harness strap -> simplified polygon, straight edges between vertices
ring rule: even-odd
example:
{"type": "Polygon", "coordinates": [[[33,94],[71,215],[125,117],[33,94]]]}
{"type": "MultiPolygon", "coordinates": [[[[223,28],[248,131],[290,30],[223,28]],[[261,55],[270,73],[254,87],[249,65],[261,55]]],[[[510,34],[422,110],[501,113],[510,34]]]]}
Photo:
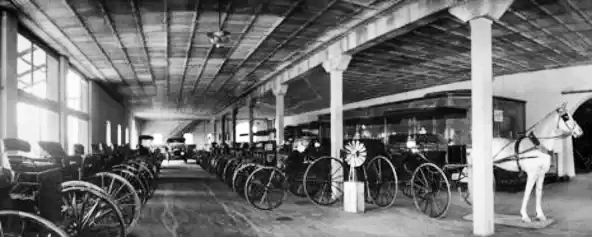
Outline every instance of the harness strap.
{"type": "Polygon", "coordinates": [[[514,147],[514,154],[513,158],[515,159],[518,169],[519,173],[522,173],[523,171],[520,164],[519,159],[520,149],[520,144],[523,139],[527,138],[527,136],[520,136],[516,141],[514,147]]]}
{"type": "Polygon", "coordinates": [[[520,159],[519,155],[530,151],[538,149],[543,151],[547,153],[549,153],[549,152],[545,147],[541,146],[540,140],[532,133],[534,132],[530,132],[527,136],[522,136],[516,140],[515,144],[514,149],[515,154],[514,157],[516,161],[518,169],[518,170],[521,174],[523,171],[520,164],[520,159]],[[527,138],[534,146],[524,151],[520,151],[520,144],[523,139],[527,138]]]}

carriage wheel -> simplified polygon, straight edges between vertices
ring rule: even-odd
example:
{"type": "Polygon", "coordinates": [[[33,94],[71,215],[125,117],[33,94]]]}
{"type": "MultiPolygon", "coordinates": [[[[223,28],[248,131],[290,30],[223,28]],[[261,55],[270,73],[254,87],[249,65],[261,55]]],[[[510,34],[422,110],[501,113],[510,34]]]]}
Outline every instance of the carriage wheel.
{"type": "Polygon", "coordinates": [[[245,185],[249,175],[250,175],[252,171],[256,169],[257,165],[252,163],[247,164],[239,165],[239,168],[234,172],[232,184],[233,191],[238,193],[242,195],[244,190],[245,185]]]}
{"type": "Polygon", "coordinates": [[[125,219],[127,233],[129,234],[139,219],[142,205],[141,199],[132,184],[121,176],[107,172],[99,172],[88,179],[90,181],[103,189],[114,201],[119,207],[122,212],[125,219]]]}
{"type": "Polygon", "coordinates": [[[398,182],[397,173],[394,166],[390,160],[383,156],[377,156],[370,160],[365,167],[367,175],[367,188],[374,204],[380,207],[385,208],[392,206],[396,199],[398,192],[398,182]]]}
{"type": "Polygon", "coordinates": [[[126,227],[123,215],[115,203],[106,195],[92,188],[82,187],[66,187],[62,189],[62,207],[63,225],[65,230],[71,237],[94,236],[117,237],[126,237],[126,227]]]}
{"type": "Polygon", "coordinates": [[[6,237],[17,236],[35,236],[68,237],[70,236],[57,226],[49,221],[39,216],[24,212],[8,210],[0,210],[0,236],[6,237]]]}
{"type": "Polygon", "coordinates": [[[288,175],[287,179],[288,191],[295,196],[305,198],[303,197],[307,197],[304,187],[303,182],[303,173],[300,173],[295,176],[288,175]]]}
{"type": "Polygon", "coordinates": [[[249,203],[258,209],[263,210],[272,210],[282,205],[285,194],[285,190],[284,186],[286,179],[285,175],[279,171],[274,167],[260,167],[250,174],[246,182],[244,194],[249,203]]]}
{"type": "Polygon", "coordinates": [[[441,218],[446,214],[451,202],[451,196],[450,185],[446,175],[444,173],[439,167],[431,163],[424,163],[415,170],[411,178],[411,190],[415,207],[421,212],[433,218],[441,218]]]}
{"type": "Polygon", "coordinates": [[[234,167],[235,169],[237,160],[235,159],[233,160],[232,160],[225,165],[223,175],[223,182],[227,183],[225,184],[230,184],[230,186],[232,186],[231,182],[233,174],[234,174],[233,169],[234,167]]]}
{"type": "Polygon", "coordinates": [[[346,167],[341,160],[331,157],[322,157],[317,159],[308,166],[304,174],[303,183],[305,193],[308,199],[315,204],[324,206],[333,205],[343,197],[343,181],[347,173],[346,167]]]}
{"type": "Polygon", "coordinates": [[[152,197],[156,189],[155,182],[154,183],[155,178],[154,174],[152,172],[144,163],[141,162],[137,164],[138,166],[139,176],[142,177],[148,190],[148,193],[147,193],[149,197],[152,197]]]}
{"type": "Polygon", "coordinates": [[[131,184],[142,201],[142,204],[144,204],[148,201],[147,189],[144,184],[142,180],[137,175],[133,173],[128,170],[120,169],[115,169],[109,172],[120,176],[121,176],[131,184]]]}

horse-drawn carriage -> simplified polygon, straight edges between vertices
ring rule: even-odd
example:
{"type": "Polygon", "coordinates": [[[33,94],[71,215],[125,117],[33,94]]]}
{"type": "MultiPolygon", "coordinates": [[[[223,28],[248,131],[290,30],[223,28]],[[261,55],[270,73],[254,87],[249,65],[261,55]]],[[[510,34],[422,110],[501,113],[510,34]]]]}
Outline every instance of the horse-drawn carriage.
{"type": "Polygon", "coordinates": [[[139,190],[140,186],[133,184],[153,183],[141,172],[153,170],[146,164],[141,164],[124,157],[126,164],[114,164],[113,160],[121,160],[115,155],[125,152],[112,151],[105,145],[93,144],[93,154],[87,155],[82,154],[84,149],[79,144],[74,155],[68,155],[58,142],[39,142],[39,146],[44,154],[34,156],[30,153],[31,147],[28,142],[18,139],[7,138],[2,140],[3,155],[0,164],[1,189],[0,202],[0,236],[39,236],[34,234],[42,233],[40,236],[127,236],[140,217],[141,199],[148,198],[150,187],[145,187],[149,190],[139,190]],[[131,176],[123,176],[126,172],[131,176]]]}

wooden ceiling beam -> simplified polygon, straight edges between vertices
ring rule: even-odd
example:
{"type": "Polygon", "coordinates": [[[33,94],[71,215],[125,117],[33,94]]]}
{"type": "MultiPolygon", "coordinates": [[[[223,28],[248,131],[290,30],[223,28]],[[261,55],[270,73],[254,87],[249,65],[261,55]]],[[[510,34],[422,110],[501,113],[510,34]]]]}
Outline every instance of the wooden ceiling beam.
{"type": "Polygon", "coordinates": [[[144,94],[147,92],[138,77],[135,67],[132,63],[127,50],[124,46],[122,42],[116,27],[113,20],[110,15],[110,12],[107,7],[104,3],[105,0],[98,0],[97,3],[105,21],[107,22],[106,26],[107,25],[111,32],[116,42],[118,47],[122,52],[127,63],[132,70],[136,83],[140,88],[144,94]]]}
{"type": "MultiPolygon", "coordinates": [[[[339,1],[337,0],[331,0],[324,8],[312,17],[307,20],[307,21],[294,31],[281,43],[276,47],[266,56],[249,71],[243,79],[247,78],[266,62],[271,58],[281,49],[289,42],[292,41],[295,36],[299,34],[309,26],[313,23],[326,12],[334,5],[339,1]]],[[[234,91],[239,84],[238,84],[230,91],[234,91]]]]}
{"type": "MultiPolygon", "coordinates": [[[[231,79],[233,79],[236,74],[243,65],[243,64],[247,62],[259,47],[266,41],[269,36],[269,35],[273,34],[276,30],[297,8],[300,4],[304,2],[304,0],[301,0],[294,2],[286,12],[285,11],[284,17],[277,21],[274,26],[272,26],[267,36],[263,36],[266,37],[260,41],[258,45],[255,46],[255,50],[252,51],[241,61],[233,72],[232,75],[227,78],[221,85],[219,89],[219,90],[223,88],[231,79]]],[[[236,87],[231,90],[232,92],[237,87],[235,86],[236,87]]],[[[239,84],[238,82],[237,85],[239,84]]]]}
{"type": "MultiPolygon", "coordinates": [[[[268,4],[263,2],[259,4],[254,13],[249,21],[249,23],[244,31],[239,36],[235,43],[227,54],[228,56],[232,55],[235,51],[240,45],[240,44],[246,35],[248,34],[257,18],[258,18],[263,8],[264,4],[268,4]]],[[[204,93],[204,97],[206,96],[205,95],[209,89],[212,82],[216,80],[218,75],[220,71],[225,65],[228,61],[229,57],[226,57],[223,62],[223,63],[215,74],[215,76],[213,80],[207,85],[205,90],[204,93]]],[[[192,91],[191,93],[194,94],[198,84],[201,78],[199,76],[193,86],[192,91]]]]}
{"type": "Polygon", "coordinates": [[[137,0],[130,0],[130,5],[132,9],[132,14],[136,28],[140,37],[141,45],[144,56],[146,59],[146,63],[149,70],[152,82],[155,83],[155,78],[153,69],[150,62],[151,61],[148,52],[145,33],[143,29],[143,25],[137,2],[137,0]]]}
{"type": "Polygon", "coordinates": [[[74,8],[71,4],[72,3],[69,2],[73,0],[65,0],[65,2],[69,11],[75,16],[75,19],[80,26],[85,30],[85,32],[88,36],[95,44],[99,49],[103,55],[104,57],[109,63],[115,72],[116,72],[119,79],[122,83],[123,85],[128,86],[129,86],[129,82],[128,84],[126,80],[124,80],[121,74],[117,68],[116,68],[114,63],[105,51],[101,46],[98,41],[94,35],[85,23],[84,19],[82,17],[74,8]]]}
{"type": "MultiPolygon", "coordinates": [[[[212,45],[208,51],[207,54],[206,58],[202,66],[199,70],[198,74],[196,75],[196,79],[192,88],[191,94],[195,93],[197,86],[201,80],[201,77],[211,56],[211,54],[216,46],[212,45]]],[[[229,2],[226,7],[225,12],[225,14],[220,25],[221,25],[223,29],[229,17],[232,7],[232,3],[234,2],[229,2]]],[[[208,84],[206,88],[202,97],[202,100],[206,100],[206,93],[209,88],[213,82],[215,80],[216,76],[223,66],[222,64],[218,70],[214,77],[208,84]]],[[[224,63],[225,63],[227,59],[225,59],[224,63]]]]}
{"type": "MultiPolygon", "coordinates": [[[[193,11],[194,11],[193,17],[191,22],[189,38],[188,43],[186,47],[186,51],[184,61],[183,71],[180,86],[179,84],[179,89],[176,103],[179,108],[182,95],[183,89],[188,66],[191,56],[191,52],[193,48],[193,41],[195,37],[197,28],[199,27],[198,20],[200,16],[200,7],[201,1],[196,1],[193,11]]],[[[201,68],[205,67],[207,62],[206,60],[201,68]]],[[[209,58],[209,51],[207,59],[209,58]]]]}

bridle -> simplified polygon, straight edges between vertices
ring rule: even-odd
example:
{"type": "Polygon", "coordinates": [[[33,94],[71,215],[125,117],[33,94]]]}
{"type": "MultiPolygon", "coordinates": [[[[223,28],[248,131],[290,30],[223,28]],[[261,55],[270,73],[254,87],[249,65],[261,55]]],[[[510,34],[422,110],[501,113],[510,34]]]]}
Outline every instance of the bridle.
{"type": "MultiPolygon", "coordinates": [[[[520,160],[519,155],[535,150],[538,150],[545,153],[550,154],[553,152],[544,146],[542,146],[540,140],[561,139],[567,138],[572,135],[575,129],[575,125],[571,127],[568,122],[571,119],[567,111],[563,107],[550,112],[540,120],[529,128],[525,136],[522,136],[515,141],[514,146],[514,154],[511,158],[516,160],[517,165],[519,173],[523,173],[521,166],[519,162],[520,160]],[[565,126],[567,127],[570,132],[548,137],[537,137],[532,130],[543,121],[555,113],[559,113],[560,120],[557,120],[556,129],[559,129],[560,124],[563,120],[565,126]],[[534,146],[524,151],[520,151],[520,144],[522,140],[527,138],[534,146]]],[[[504,147],[493,157],[495,157],[505,149],[504,147]]],[[[500,160],[504,160],[508,159],[508,158],[500,159],[500,160]]],[[[533,157],[524,157],[527,158],[535,158],[533,157]]],[[[510,144],[510,142],[506,147],[510,144]]]]}

